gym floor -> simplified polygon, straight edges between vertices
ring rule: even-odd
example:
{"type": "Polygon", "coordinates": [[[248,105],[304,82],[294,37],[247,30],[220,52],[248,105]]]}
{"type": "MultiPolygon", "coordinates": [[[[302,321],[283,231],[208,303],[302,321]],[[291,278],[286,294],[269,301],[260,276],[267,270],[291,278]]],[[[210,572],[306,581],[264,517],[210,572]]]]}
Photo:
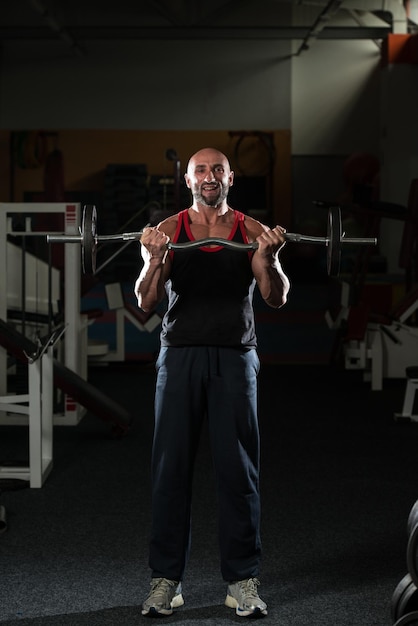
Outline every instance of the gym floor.
{"type": "MultiPolygon", "coordinates": [[[[391,615],[392,592],[406,573],[407,519],[418,496],[418,424],[394,422],[393,414],[400,409],[404,390],[402,381],[387,381],[382,392],[372,392],[359,373],[343,371],[324,365],[263,365],[260,375],[260,423],[262,439],[263,557],[261,594],[270,607],[264,623],[285,626],[388,626],[395,623],[391,615]]],[[[54,469],[41,489],[4,490],[0,499],[7,512],[8,530],[1,534],[0,623],[12,626],[131,626],[145,622],[139,607],[149,588],[147,549],[150,515],[149,463],[153,423],[154,364],[133,364],[89,369],[89,380],[135,415],[134,427],[122,438],[113,438],[109,424],[88,413],[78,426],[54,428],[54,469]]],[[[184,583],[185,605],[167,620],[183,625],[221,625],[240,620],[233,611],[224,606],[225,586],[219,574],[216,528],[216,500],[213,489],[210,451],[203,431],[195,474],[192,552],[184,583]]],[[[0,444],[0,460],[21,459],[27,452],[25,428],[2,426],[0,444]]]]}

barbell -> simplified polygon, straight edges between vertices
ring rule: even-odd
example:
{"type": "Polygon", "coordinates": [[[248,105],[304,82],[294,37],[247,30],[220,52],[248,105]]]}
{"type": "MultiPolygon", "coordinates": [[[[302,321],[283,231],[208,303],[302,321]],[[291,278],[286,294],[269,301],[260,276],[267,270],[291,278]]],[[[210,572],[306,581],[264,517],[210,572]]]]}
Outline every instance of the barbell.
{"type": "MultiPolygon", "coordinates": [[[[79,235],[47,235],[47,243],[76,243],[81,244],[82,254],[82,265],[84,274],[95,274],[96,270],[97,243],[113,241],[140,241],[143,231],[117,234],[113,235],[97,235],[97,213],[95,205],[85,205],[83,210],[82,223],[79,235]]],[[[338,276],[340,269],[341,252],[343,245],[349,244],[356,245],[377,245],[377,238],[351,238],[345,237],[342,230],[341,212],[339,206],[328,208],[327,237],[310,236],[297,233],[285,233],[284,237],[287,242],[325,245],[327,249],[327,271],[330,276],[338,276]]],[[[167,246],[169,250],[178,251],[196,249],[211,245],[218,245],[228,249],[239,251],[252,251],[258,249],[258,241],[245,244],[215,237],[210,237],[203,239],[182,243],[169,242],[167,246]]]]}

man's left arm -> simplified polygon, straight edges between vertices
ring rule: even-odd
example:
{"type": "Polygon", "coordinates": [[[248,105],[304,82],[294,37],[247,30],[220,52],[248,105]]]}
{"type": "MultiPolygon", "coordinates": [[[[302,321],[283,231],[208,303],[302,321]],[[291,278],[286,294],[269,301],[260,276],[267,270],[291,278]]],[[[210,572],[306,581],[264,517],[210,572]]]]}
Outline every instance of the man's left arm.
{"type": "Polygon", "coordinates": [[[270,229],[266,228],[256,239],[258,243],[258,248],[254,254],[252,260],[252,269],[261,295],[265,302],[271,307],[278,308],[282,306],[286,303],[290,285],[289,279],[283,270],[279,257],[279,253],[285,243],[284,234],[286,230],[277,225],[274,229],[270,229]]]}

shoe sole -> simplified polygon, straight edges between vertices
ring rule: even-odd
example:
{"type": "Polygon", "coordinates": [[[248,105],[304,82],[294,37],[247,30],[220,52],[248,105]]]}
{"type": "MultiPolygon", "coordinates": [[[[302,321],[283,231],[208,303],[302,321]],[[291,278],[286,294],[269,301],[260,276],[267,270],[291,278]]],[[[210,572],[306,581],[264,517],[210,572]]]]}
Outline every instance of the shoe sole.
{"type": "Polygon", "coordinates": [[[236,615],[240,617],[246,617],[255,619],[264,617],[268,614],[266,608],[263,612],[258,606],[254,611],[246,611],[240,608],[237,600],[233,596],[227,595],[225,600],[225,604],[227,607],[235,609],[236,615]]]}
{"type": "Polygon", "coordinates": [[[173,614],[173,609],[184,605],[184,600],[182,594],[177,594],[179,595],[174,596],[170,604],[171,608],[169,609],[160,609],[159,611],[154,607],[152,607],[147,611],[142,610],[141,612],[143,616],[152,617],[162,617],[169,616],[173,614]]]}

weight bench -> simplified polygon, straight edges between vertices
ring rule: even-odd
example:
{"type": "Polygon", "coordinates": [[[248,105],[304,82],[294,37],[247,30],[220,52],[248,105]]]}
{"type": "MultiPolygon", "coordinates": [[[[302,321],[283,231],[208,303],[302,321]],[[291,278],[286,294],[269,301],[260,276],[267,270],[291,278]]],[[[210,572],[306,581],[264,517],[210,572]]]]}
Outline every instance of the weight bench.
{"type": "Polygon", "coordinates": [[[415,401],[415,394],[418,387],[418,366],[411,366],[406,368],[406,375],[407,379],[403,403],[402,412],[400,413],[395,413],[394,418],[398,420],[406,419],[414,422],[418,422],[418,414],[413,414],[413,412],[415,401]]]}

